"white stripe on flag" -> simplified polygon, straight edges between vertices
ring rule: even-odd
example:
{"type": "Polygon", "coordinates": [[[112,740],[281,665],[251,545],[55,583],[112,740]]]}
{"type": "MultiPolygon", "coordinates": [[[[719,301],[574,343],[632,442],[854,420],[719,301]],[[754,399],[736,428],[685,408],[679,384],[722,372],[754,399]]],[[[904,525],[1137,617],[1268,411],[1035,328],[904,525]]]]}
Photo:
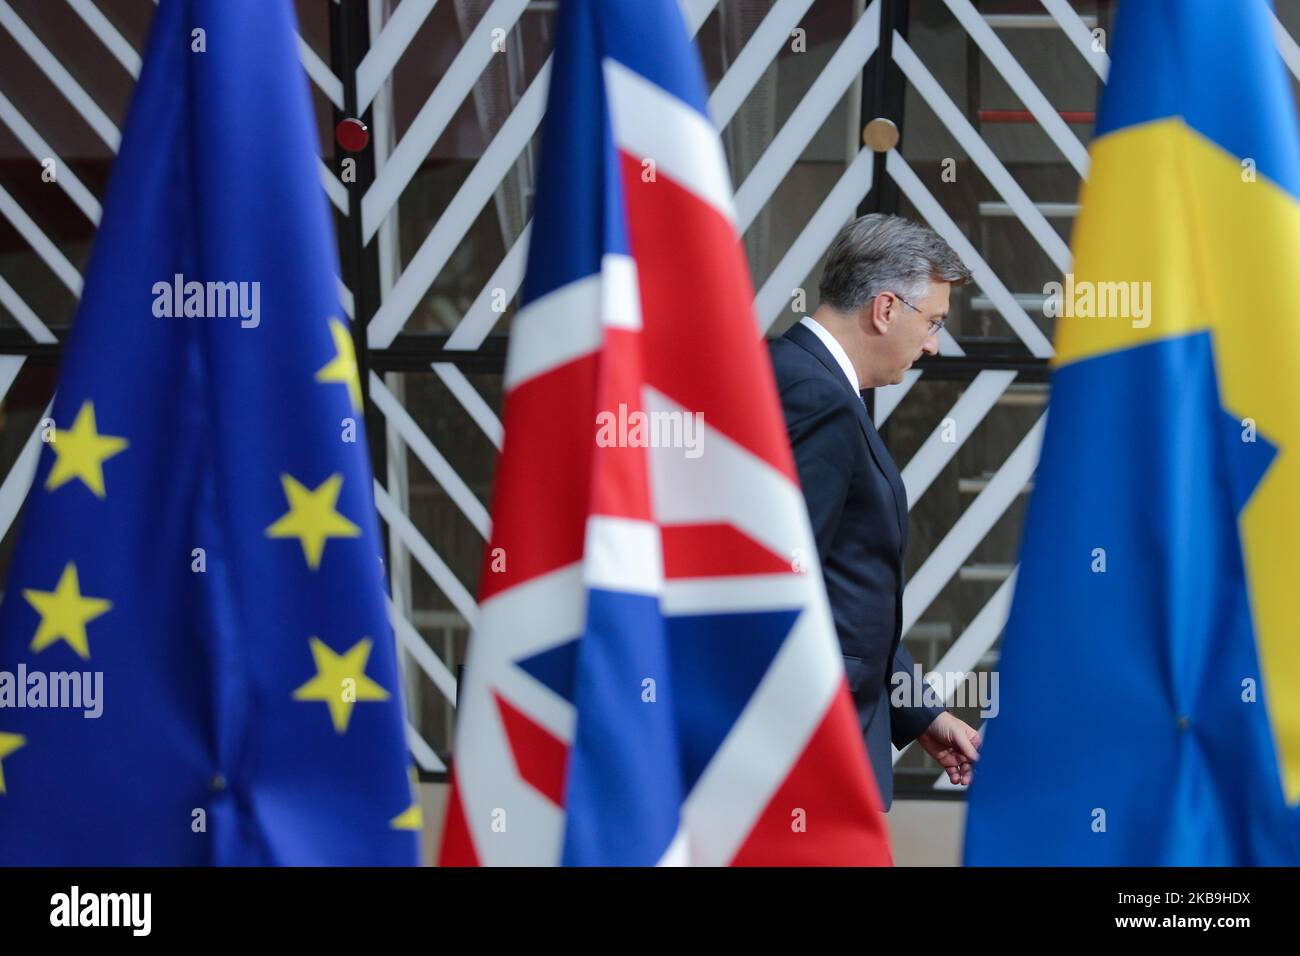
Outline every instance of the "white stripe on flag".
{"type": "MultiPolygon", "coordinates": [[[[751,577],[747,580],[674,581],[666,583],[664,604],[678,612],[690,605],[702,611],[711,603],[718,609],[762,606],[766,601],[784,597],[784,606],[802,609],[792,630],[760,684],[689,797],[683,811],[686,847],[692,865],[726,865],[734,858],[772,798],[797,763],[828,710],[843,681],[843,669],[803,498],[796,485],[784,474],[706,423],[704,441],[707,453],[693,460],[665,449],[649,448],[652,497],[661,524],[725,521],[775,553],[791,557],[791,573],[751,577]],[[794,573],[794,560],[803,554],[806,572],[794,573]]],[[[647,385],[644,390],[646,411],[685,411],[678,403],[647,385]]]]}
{"type": "Polygon", "coordinates": [[[559,288],[525,306],[513,319],[504,379],[505,390],[510,391],[522,383],[600,349],[603,341],[603,332],[599,317],[601,290],[601,275],[594,274],[559,288]]]}
{"type": "Polygon", "coordinates": [[[642,329],[642,320],[638,282],[638,275],[635,262],[630,256],[618,254],[606,254],[602,260],[602,283],[603,323],[607,326],[636,331],[642,329]]]}
{"type": "Polygon", "coordinates": [[[520,777],[494,697],[498,691],[563,742],[571,743],[576,716],[572,707],[515,665],[516,661],[560,645],[582,633],[587,597],[581,578],[582,564],[576,563],[495,594],[480,606],[479,625],[469,639],[467,664],[458,691],[455,773],[468,828],[482,865],[553,866],[560,860],[564,829],[563,812],[520,777]]]}
{"type": "Polygon", "coordinates": [[[604,72],[614,138],[617,146],[643,162],[653,161],[656,176],[664,175],[705,201],[732,224],[736,218],[728,169],[717,131],[711,120],[616,60],[605,58],[604,72]]]}
{"type": "Polygon", "coordinates": [[[652,522],[594,514],[588,517],[584,553],[584,583],[592,588],[652,596],[659,594],[663,587],[662,551],[659,527],[652,522]]]}

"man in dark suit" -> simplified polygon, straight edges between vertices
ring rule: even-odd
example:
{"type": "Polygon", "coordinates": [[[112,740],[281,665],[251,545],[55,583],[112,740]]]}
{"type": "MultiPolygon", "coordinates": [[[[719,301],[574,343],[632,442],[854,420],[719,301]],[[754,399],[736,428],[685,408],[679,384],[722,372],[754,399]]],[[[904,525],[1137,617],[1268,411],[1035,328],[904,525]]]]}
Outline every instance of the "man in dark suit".
{"type": "Polygon", "coordinates": [[[891,743],[901,748],[914,739],[943,766],[952,783],[969,784],[978,752],[979,739],[974,729],[940,707],[913,703],[913,659],[901,641],[903,568],[908,522],[907,494],[896,466],[867,413],[861,391],[898,382],[922,353],[937,354],[939,332],[948,313],[950,285],[969,281],[969,272],[942,238],[928,228],[895,216],[867,215],[845,226],[833,244],[821,279],[819,308],[771,344],[771,357],[851,691],[885,809],[890,806],[893,793],[891,743]]]}

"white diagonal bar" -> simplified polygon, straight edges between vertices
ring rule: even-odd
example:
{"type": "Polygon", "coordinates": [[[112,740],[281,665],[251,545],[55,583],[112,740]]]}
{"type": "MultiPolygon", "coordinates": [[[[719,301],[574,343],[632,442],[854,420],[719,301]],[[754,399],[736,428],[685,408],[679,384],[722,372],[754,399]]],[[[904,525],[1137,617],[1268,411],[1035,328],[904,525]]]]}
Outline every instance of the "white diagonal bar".
{"type": "Polygon", "coordinates": [[[1012,329],[1036,357],[1050,357],[1053,353],[1051,343],[1037,325],[1022,308],[955,223],[924,185],[895,148],[889,152],[886,159],[886,170],[924,219],[957,253],[969,269],[975,282],[989,298],[1012,329]]]}
{"type": "Polygon", "coordinates": [[[693,38],[720,0],[679,0],[679,6],[681,10],[689,32],[693,38]]]}
{"type": "Polygon", "coordinates": [[[939,354],[947,356],[960,356],[966,354],[946,327],[939,330],[938,337],[939,354]]]}
{"type": "Polygon", "coordinates": [[[957,140],[985,177],[1014,211],[1021,222],[1063,275],[1070,271],[1072,258],[1067,244],[1053,228],[928,70],[903,37],[896,32],[893,38],[894,59],[913,86],[957,140]]]}
{"type": "Polygon", "coordinates": [[[922,374],[921,370],[914,369],[906,372],[902,382],[896,384],[875,388],[874,393],[874,422],[877,427],[882,425],[920,378],[922,374]]]}
{"type": "Polygon", "coordinates": [[[1086,149],[980,14],[969,0],[943,0],[949,8],[1061,152],[1076,170],[1081,178],[1087,179],[1089,160],[1086,149]]]}
{"type": "Polygon", "coordinates": [[[502,259],[464,316],[449,336],[445,347],[450,350],[477,350],[503,315],[495,307],[499,299],[508,305],[517,295],[525,274],[528,244],[531,234],[532,223],[531,219],[502,259]]]}
{"type": "Polygon", "coordinates": [[[709,97],[709,110],[718,129],[724,130],[760,78],[772,63],[811,4],[813,0],[777,0],[748,40],[739,55],[709,97]]]}
{"type": "Polygon", "coordinates": [[[849,165],[763,284],[755,299],[755,309],[760,329],[765,332],[777,317],[797,286],[804,282],[820,257],[871,188],[875,153],[863,148],[849,165]]]}
{"type": "Polygon", "coordinates": [[[51,402],[42,413],[41,418],[24,445],[17,459],[0,485],[0,539],[7,535],[25,499],[34,479],[42,447],[41,434],[43,421],[50,416],[51,402]]]}
{"type": "Polygon", "coordinates": [[[452,363],[439,362],[432,365],[433,369],[475,422],[499,451],[502,446],[503,438],[503,428],[500,421],[491,408],[460,369],[452,363]]]}
{"type": "Polygon", "coordinates": [[[20,355],[6,355],[0,357],[0,402],[6,396],[8,392],[25,362],[25,357],[20,355]]]}
{"type": "MultiPolygon", "coordinates": [[[[402,509],[410,512],[410,489],[411,481],[408,448],[392,422],[385,422],[384,427],[386,477],[386,487],[402,509]]],[[[390,594],[396,606],[405,614],[413,610],[411,564],[408,554],[395,530],[389,529],[389,572],[390,594]]],[[[399,389],[405,398],[404,377],[390,372],[385,377],[385,382],[396,395],[399,389]]],[[[384,0],[371,0],[372,13],[376,12],[374,8],[384,0]]]]}
{"type": "MultiPolygon", "coordinates": [[[[495,0],[484,14],[392,153],[362,201],[363,240],[368,242],[426,158],[494,54],[491,37],[492,31],[498,28],[512,28],[527,5],[529,0],[495,0]]],[[[487,157],[486,152],[475,165],[476,170],[483,165],[487,157]]],[[[524,106],[522,100],[512,113],[511,118],[524,106]]]]}
{"type": "Polygon", "coordinates": [[[79,297],[82,289],[82,278],[73,265],[44,233],[5,189],[0,185],[0,214],[7,218],[16,229],[74,295],[79,297]]]}
{"type": "Polygon", "coordinates": [[[364,112],[390,74],[435,5],[436,0],[402,0],[384,25],[379,35],[364,56],[356,71],[356,82],[359,114],[364,112]]]}
{"type": "MultiPolygon", "coordinates": [[[[1007,577],[933,669],[941,678],[940,683],[932,685],[941,693],[945,704],[952,698],[959,675],[970,673],[996,641],[1005,626],[1010,609],[1018,569],[1007,577]]],[[[911,743],[894,752],[893,759],[895,763],[911,747],[911,743]]],[[[945,773],[941,778],[946,782],[947,778],[945,773]]]]}
{"type": "Polygon", "coordinates": [[[319,177],[327,195],[333,205],[345,216],[349,215],[348,193],[346,188],[325,163],[323,159],[318,158],[319,177]]]}
{"type": "Polygon", "coordinates": [[[104,44],[123,67],[134,78],[139,76],[142,64],[140,56],[134,48],[102,13],[92,0],[66,0],[69,5],[104,44]]]}
{"type": "Polygon", "coordinates": [[[391,599],[386,598],[389,618],[400,645],[408,651],[421,669],[454,707],[457,697],[457,682],[446,664],[401,612],[391,599]]]}
{"type": "Polygon", "coordinates": [[[845,38],[788,120],[767,148],[736,193],[735,201],[738,231],[743,234],[771,197],[850,84],[860,73],[878,44],[879,34],[879,2],[873,0],[845,38]]]}
{"type": "Polygon", "coordinates": [[[0,277],[0,302],[13,316],[18,323],[36,342],[48,344],[55,343],[57,339],[48,328],[3,277],[0,277]]]}
{"type": "Polygon", "coordinates": [[[341,277],[336,276],[336,289],[339,299],[340,305],[344,312],[350,320],[355,320],[355,303],[353,294],[341,277]]]}
{"type": "Polygon", "coordinates": [[[299,33],[297,40],[300,60],[310,78],[322,91],[334,106],[341,111],[344,107],[344,99],[343,84],[339,78],[316,52],[306,40],[299,33]]]}
{"type": "Polygon", "coordinates": [[[1032,475],[1037,462],[1045,421],[1045,415],[1039,419],[1004,462],[984,489],[969,506],[907,584],[904,594],[902,633],[906,635],[971,553],[1019,494],[1032,475]]]}
{"type": "Polygon", "coordinates": [[[910,510],[952,458],[1014,380],[1017,374],[1013,371],[995,370],[984,370],[976,376],[904,468],[902,474],[910,510]],[[950,419],[954,440],[945,440],[950,419]]]}
{"type": "MultiPolygon", "coordinates": [[[[494,138],[410,261],[389,295],[381,305],[366,330],[371,348],[387,348],[452,255],[475,220],[536,130],[543,114],[550,71],[549,58],[494,138]]],[[[373,186],[363,202],[363,216],[374,190],[373,186]]]]}
{"type": "Polygon", "coordinates": [[[951,698],[958,680],[957,675],[971,672],[994,644],[1005,627],[1010,609],[1019,565],[1006,578],[935,667],[935,670],[945,675],[941,687],[945,702],[951,698]]]}
{"type": "Polygon", "coordinates": [[[9,99],[0,92],[0,121],[6,125],[29,153],[40,162],[49,157],[55,164],[55,181],[94,225],[98,226],[102,210],[99,202],[31,125],[9,99]]]}
{"type": "Polygon", "coordinates": [[[419,732],[408,720],[406,725],[407,735],[407,743],[413,757],[422,770],[429,772],[441,772],[446,770],[446,766],[431,746],[427,743],[419,732]]]}
{"type": "Polygon", "coordinates": [[[120,134],[115,125],[34,33],[26,25],[5,0],[0,0],[0,23],[13,37],[46,76],[109,148],[116,154],[120,142],[120,134]]]}
{"type": "Polygon", "coordinates": [[[481,535],[486,539],[490,529],[490,520],[487,510],[398,400],[388,389],[378,375],[371,370],[369,377],[370,397],[389,422],[395,425],[407,445],[481,535]]]}
{"type": "Polygon", "coordinates": [[[392,498],[381,484],[376,480],[374,484],[374,492],[377,511],[387,524],[397,531],[407,549],[439,588],[466,620],[469,627],[473,628],[477,618],[477,608],[473,597],[392,498]]]}
{"type": "Polygon", "coordinates": [[[1067,0],[1040,0],[1070,41],[1087,61],[1103,82],[1107,80],[1110,62],[1108,54],[1103,50],[1094,50],[1092,32],[1067,0]]]}
{"type": "MultiPolygon", "coordinates": [[[[873,409],[873,422],[877,428],[881,427],[910,391],[922,377],[923,373],[919,368],[906,371],[901,382],[876,388],[872,391],[874,396],[873,409]]],[[[965,354],[954,338],[945,329],[940,332],[940,355],[961,355],[965,354]]]]}
{"type": "Polygon", "coordinates": [[[1270,8],[1269,13],[1272,23],[1275,42],[1283,60],[1292,74],[1300,82],[1300,46],[1277,18],[1270,8]]]}

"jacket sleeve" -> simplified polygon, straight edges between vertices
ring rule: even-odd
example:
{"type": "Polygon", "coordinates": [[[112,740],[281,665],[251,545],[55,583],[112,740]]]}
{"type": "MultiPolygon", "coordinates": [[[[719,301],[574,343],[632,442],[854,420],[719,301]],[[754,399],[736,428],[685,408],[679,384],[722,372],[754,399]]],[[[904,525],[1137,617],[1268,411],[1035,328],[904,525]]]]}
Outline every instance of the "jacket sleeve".
{"type": "Polygon", "coordinates": [[[802,379],[782,390],[781,399],[800,483],[807,507],[819,558],[824,561],[828,553],[846,501],[854,464],[856,443],[861,441],[856,409],[851,405],[855,399],[847,390],[823,379],[802,379]]]}
{"type": "Polygon", "coordinates": [[[918,698],[922,702],[918,705],[913,703],[914,660],[904,644],[900,641],[894,655],[893,672],[888,690],[891,710],[891,736],[894,746],[900,749],[919,737],[944,710],[943,706],[932,706],[924,703],[924,686],[918,698]]]}

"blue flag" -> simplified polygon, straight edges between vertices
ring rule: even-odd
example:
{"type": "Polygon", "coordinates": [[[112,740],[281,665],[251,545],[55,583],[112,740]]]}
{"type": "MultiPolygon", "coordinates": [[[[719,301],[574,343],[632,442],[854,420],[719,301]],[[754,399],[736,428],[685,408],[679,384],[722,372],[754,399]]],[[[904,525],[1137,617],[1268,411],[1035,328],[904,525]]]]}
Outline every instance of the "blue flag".
{"type": "Polygon", "coordinates": [[[289,0],[162,0],[155,18],[74,325],[66,342],[57,393],[0,611],[0,864],[415,864],[419,811],[413,806],[395,649],[389,625],[352,337],[337,296],[334,236],[318,175],[317,138],[289,0]]]}
{"type": "Polygon", "coordinates": [[[1265,4],[1191,0],[1131,0],[1120,5],[1114,26],[1111,69],[1090,151],[1092,163],[1073,240],[1074,270],[1052,293],[1059,313],[1051,404],[1002,656],[1000,713],[991,721],[970,799],[965,851],[967,864],[1106,865],[1300,865],[1300,591],[1294,579],[1300,528],[1300,333],[1292,305],[1300,237],[1300,128],[1265,4]]]}

